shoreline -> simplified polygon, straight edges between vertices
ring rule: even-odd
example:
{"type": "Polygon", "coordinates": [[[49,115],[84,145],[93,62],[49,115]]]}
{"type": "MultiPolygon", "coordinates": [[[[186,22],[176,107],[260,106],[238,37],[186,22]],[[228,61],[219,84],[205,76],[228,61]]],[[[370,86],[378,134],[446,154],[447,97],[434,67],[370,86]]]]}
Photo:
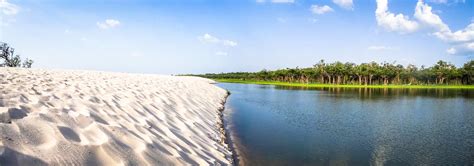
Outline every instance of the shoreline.
{"type": "Polygon", "coordinates": [[[348,84],[342,85],[326,84],[308,83],[310,84],[302,83],[291,83],[287,82],[267,81],[242,80],[236,79],[212,79],[215,81],[223,83],[232,83],[249,84],[266,85],[285,86],[292,87],[315,88],[360,88],[383,89],[474,89],[474,85],[346,85],[348,84]]]}
{"type": "Polygon", "coordinates": [[[246,165],[247,161],[247,157],[246,151],[244,146],[242,146],[240,141],[237,135],[233,129],[234,126],[229,122],[233,120],[229,119],[230,118],[231,118],[233,113],[231,109],[225,109],[229,111],[228,113],[224,115],[224,120],[225,124],[225,128],[227,132],[228,141],[229,139],[228,145],[229,145],[231,149],[230,150],[233,155],[234,166],[235,165],[246,165]]]}
{"type": "Polygon", "coordinates": [[[227,127],[229,126],[228,121],[227,123],[224,116],[224,112],[226,109],[225,105],[226,107],[227,100],[231,93],[227,90],[226,91],[226,95],[222,103],[221,102],[222,106],[219,110],[218,114],[219,118],[218,125],[219,131],[221,135],[221,140],[220,142],[224,144],[227,149],[227,150],[231,152],[231,156],[227,156],[227,157],[232,165],[239,165],[240,161],[237,151],[237,148],[234,142],[233,143],[232,135],[227,127]]]}

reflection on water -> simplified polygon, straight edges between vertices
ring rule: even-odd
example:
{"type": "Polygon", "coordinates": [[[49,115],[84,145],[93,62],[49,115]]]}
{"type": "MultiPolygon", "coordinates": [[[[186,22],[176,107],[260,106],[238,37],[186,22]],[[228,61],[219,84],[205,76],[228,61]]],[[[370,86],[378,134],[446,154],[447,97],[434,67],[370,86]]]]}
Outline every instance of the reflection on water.
{"type": "Polygon", "coordinates": [[[474,165],[474,90],[424,89],[358,89],[336,88],[303,89],[299,88],[262,85],[230,84],[218,84],[232,93],[227,102],[227,108],[232,110],[230,118],[232,133],[235,137],[245,163],[251,165],[386,165],[474,165]]]}
{"type": "Polygon", "coordinates": [[[323,88],[314,88],[300,87],[278,86],[268,86],[266,87],[258,87],[261,88],[267,88],[265,89],[271,88],[285,90],[315,90],[326,91],[336,95],[341,94],[343,95],[349,93],[353,94],[357,92],[359,98],[371,98],[372,95],[375,95],[377,97],[383,96],[384,97],[391,97],[408,96],[419,97],[417,96],[430,97],[439,97],[443,98],[458,97],[474,98],[474,91],[467,89],[420,89],[412,88],[414,89],[384,88],[331,88],[327,87],[323,88]]]}

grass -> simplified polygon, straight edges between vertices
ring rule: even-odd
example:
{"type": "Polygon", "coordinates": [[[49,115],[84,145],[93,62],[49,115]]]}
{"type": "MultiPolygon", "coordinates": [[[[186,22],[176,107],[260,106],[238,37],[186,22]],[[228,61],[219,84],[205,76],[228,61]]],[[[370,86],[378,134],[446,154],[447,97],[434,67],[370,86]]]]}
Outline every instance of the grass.
{"type": "Polygon", "coordinates": [[[325,84],[321,84],[311,83],[307,84],[303,83],[279,82],[275,81],[262,81],[250,80],[228,79],[213,79],[218,82],[229,83],[253,84],[267,85],[286,86],[296,87],[321,88],[337,88],[335,87],[342,88],[403,88],[424,89],[474,89],[474,85],[343,85],[325,84]]]}

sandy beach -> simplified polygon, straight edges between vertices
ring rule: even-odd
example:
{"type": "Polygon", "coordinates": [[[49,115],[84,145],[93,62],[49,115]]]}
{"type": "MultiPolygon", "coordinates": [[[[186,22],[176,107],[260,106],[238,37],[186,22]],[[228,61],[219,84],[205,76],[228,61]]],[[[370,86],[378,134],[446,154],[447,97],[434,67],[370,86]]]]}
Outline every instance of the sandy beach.
{"type": "Polygon", "coordinates": [[[185,77],[87,71],[0,68],[0,165],[7,165],[231,165],[231,153],[223,140],[220,127],[220,110],[227,94],[225,90],[211,84],[211,80],[194,77],[185,77]]]}

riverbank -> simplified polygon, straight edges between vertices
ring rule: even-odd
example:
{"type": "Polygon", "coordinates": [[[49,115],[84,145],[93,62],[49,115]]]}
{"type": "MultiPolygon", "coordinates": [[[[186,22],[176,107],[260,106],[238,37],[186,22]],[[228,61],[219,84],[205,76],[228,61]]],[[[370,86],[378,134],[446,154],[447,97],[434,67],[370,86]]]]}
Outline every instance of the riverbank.
{"type": "Polygon", "coordinates": [[[235,131],[235,125],[233,120],[233,116],[236,112],[232,109],[230,101],[232,97],[229,91],[229,96],[227,96],[226,101],[224,106],[225,106],[222,110],[222,118],[224,125],[223,125],[226,138],[227,144],[231,152],[232,152],[233,164],[234,165],[238,166],[239,165],[248,165],[247,162],[248,155],[245,153],[246,151],[245,147],[241,144],[239,137],[235,131]]]}
{"type": "Polygon", "coordinates": [[[213,79],[218,82],[229,83],[253,84],[267,85],[286,86],[294,87],[315,88],[377,88],[381,89],[386,88],[396,88],[403,89],[405,88],[410,89],[408,88],[417,89],[474,89],[474,85],[346,85],[324,84],[320,84],[308,83],[310,84],[300,83],[279,82],[273,81],[259,81],[249,80],[229,79],[213,79]]]}
{"type": "Polygon", "coordinates": [[[221,113],[228,91],[211,84],[212,80],[194,77],[181,77],[146,74],[135,74],[88,71],[27,69],[11,68],[0,68],[0,165],[190,165],[232,165],[232,154],[222,134],[221,113]]]}
{"type": "Polygon", "coordinates": [[[239,146],[234,142],[234,138],[231,132],[231,125],[228,118],[229,118],[231,111],[229,110],[226,111],[227,101],[231,93],[228,90],[224,100],[222,103],[222,107],[219,110],[219,118],[218,127],[221,134],[221,143],[223,143],[231,153],[231,156],[229,156],[230,162],[231,160],[232,165],[239,165],[241,164],[237,147],[239,146]]]}

